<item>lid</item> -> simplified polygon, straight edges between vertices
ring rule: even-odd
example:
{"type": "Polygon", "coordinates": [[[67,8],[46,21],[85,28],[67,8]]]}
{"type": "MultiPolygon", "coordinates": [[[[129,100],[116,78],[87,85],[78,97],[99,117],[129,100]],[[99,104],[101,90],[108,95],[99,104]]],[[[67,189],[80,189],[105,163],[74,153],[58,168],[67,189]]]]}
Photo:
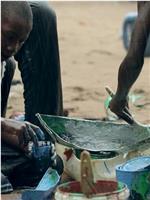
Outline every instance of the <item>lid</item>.
{"type": "Polygon", "coordinates": [[[150,171],[150,156],[140,156],[142,157],[137,157],[128,161],[122,165],[120,166],[119,167],[120,170],[127,171],[138,171],[144,169],[149,169],[150,171]]]}

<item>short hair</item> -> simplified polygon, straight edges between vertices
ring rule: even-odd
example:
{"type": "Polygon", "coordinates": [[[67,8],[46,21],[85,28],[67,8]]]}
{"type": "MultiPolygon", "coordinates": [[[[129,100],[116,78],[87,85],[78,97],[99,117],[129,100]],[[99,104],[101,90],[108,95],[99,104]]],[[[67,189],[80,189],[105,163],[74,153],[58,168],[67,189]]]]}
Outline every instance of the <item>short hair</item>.
{"type": "Polygon", "coordinates": [[[28,2],[24,1],[1,1],[1,14],[2,20],[4,19],[8,19],[13,17],[18,16],[24,20],[27,24],[30,23],[32,24],[32,11],[28,2]]]}

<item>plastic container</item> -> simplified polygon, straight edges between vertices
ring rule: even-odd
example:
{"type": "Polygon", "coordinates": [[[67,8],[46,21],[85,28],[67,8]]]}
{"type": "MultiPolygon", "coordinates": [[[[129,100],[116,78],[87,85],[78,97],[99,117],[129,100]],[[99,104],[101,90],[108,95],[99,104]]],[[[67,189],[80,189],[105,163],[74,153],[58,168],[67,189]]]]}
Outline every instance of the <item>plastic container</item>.
{"type": "Polygon", "coordinates": [[[55,199],[58,200],[86,200],[90,199],[97,200],[127,200],[129,196],[129,191],[126,185],[122,183],[118,183],[114,181],[98,181],[95,183],[95,187],[96,193],[91,195],[88,199],[81,191],[80,182],[76,181],[72,182],[69,182],[58,186],[57,190],[55,194],[55,199]]]}
{"type": "MultiPolygon", "coordinates": [[[[106,158],[104,159],[100,158],[96,159],[91,156],[92,160],[92,167],[94,176],[94,180],[115,180],[116,178],[116,166],[119,165],[136,156],[140,156],[144,154],[144,155],[148,155],[150,154],[150,150],[148,150],[144,153],[145,152],[131,152],[126,154],[120,154],[110,158],[106,158]]],[[[81,162],[77,155],[76,155],[73,150],[73,154],[66,152],[71,150],[63,145],[56,143],[56,150],[58,154],[63,160],[65,168],[65,171],[69,176],[78,181],[80,181],[81,177],[80,176],[80,164],[81,162]]]]}
{"type": "Polygon", "coordinates": [[[150,198],[150,156],[145,156],[141,157],[137,157],[123,164],[116,167],[116,172],[117,180],[122,182],[126,184],[130,190],[130,199],[141,200],[149,200],[150,198]]]}

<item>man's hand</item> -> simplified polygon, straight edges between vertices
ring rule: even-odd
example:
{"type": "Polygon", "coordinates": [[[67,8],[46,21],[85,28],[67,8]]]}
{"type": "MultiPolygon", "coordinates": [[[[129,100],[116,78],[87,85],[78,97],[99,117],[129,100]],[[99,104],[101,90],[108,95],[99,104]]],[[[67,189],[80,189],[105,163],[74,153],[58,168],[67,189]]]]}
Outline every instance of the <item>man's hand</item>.
{"type": "Polygon", "coordinates": [[[109,106],[110,110],[116,114],[119,118],[121,118],[127,122],[127,123],[132,124],[134,123],[134,121],[131,114],[130,113],[128,107],[128,101],[125,99],[121,99],[116,95],[115,94],[112,98],[112,100],[110,102],[109,106]]]}
{"type": "Polygon", "coordinates": [[[127,122],[127,123],[132,124],[134,123],[134,120],[132,116],[129,111],[128,106],[128,101],[126,97],[124,95],[124,97],[117,93],[114,96],[114,92],[113,92],[110,87],[106,86],[105,88],[108,93],[112,98],[112,99],[109,104],[109,106],[110,110],[116,114],[119,118],[121,118],[127,122]]]}
{"type": "Polygon", "coordinates": [[[29,141],[33,141],[34,145],[38,143],[38,140],[44,140],[44,135],[40,128],[28,122],[22,122],[10,119],[1,118],[1,137],[2,141],[15,147],[25,152],[28,152],[28,145],[29,141]]]}
{"type": "Polygon", "coordinates": [[[55,149],[55,145],[49,141],[45,141],[45,139],[44,134],[40,128],[28,122],[23,122],[15,120],[9,119],[1,118],[1,136],[2,142],[4,142],[24,152],[29,157],[34,161],[36,168],[35,170],[39,170],[44,172],[50,166],[58,171],[59,174],[62,174],[63,170],[63,164],[62,160],[57,154],[55,149]],[[31,140],[34,144],[28,145],[31,140]]]}

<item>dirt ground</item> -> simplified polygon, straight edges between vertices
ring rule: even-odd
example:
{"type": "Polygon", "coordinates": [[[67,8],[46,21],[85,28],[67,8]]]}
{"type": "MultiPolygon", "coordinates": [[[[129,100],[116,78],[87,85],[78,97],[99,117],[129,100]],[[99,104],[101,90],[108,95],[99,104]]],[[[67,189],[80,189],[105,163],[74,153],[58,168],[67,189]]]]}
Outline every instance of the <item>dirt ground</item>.
{"type": "MultiPolygon", "coordinates": [[[[106,116],[104,106],[104,102],[108,96],[105,90],[105,86],[108,85],[114,90],[116,89],[118,68],[126,53],[121,40],[121,29],[124,16],[129,12],[136,11],[136,2],[57,2],[50,2],[50,5],[56,10],[57,18],[59,41],[60,55],[63,89],[64,105],[69,111],[69,116],[96,118],[102,118],[106,116]]],[[[132,92],[140,92],[142,98],[136,102],[141,107],[135,107],[131,101],[130,108],[136,119],[142,122],[146,123],[150,122],[150,115],[149,111],[150,105],[150,58],[146,58],[142,73],[132,88],[132,92]]],[[[23,111],[22,85],[12,86],[8,110],[8,116],[13,111],[23,111]]],[[[14,79],[19,79],[21,74],[17,71],[14,79]]]]}
{"type": "MultiPolygon", "coordinates": [[[[124,16],[129,12],[136,11],[136,2],[58,2],[49,2],[56,12],[57,18],[59,41],[60,55],[63,89],[64,105],[69,111],[69,116],[93,118],[102,118],[107,116],[104,107],[104,102],[108,96],[105,90],[105,86],[108,85],[114,90],[116,89],[118,68],[126,53],[123,47],[121,36],[121,29],[124,16]]],[[[132,92],[140,93],[142,98],[136,102],[136,107],[131,101],[130,108],[135,117],[135,119],[143,123],[150,123],[150,58],[146,58],[142,73],[132,88],[132,92]]],[[[8,116],[14,111],[23,111],[23,99],[22,95],[23,91],[21,84],[16,86],[12,86],[8,109],[8,116]]],[[[16,71],[15,80],[21,79],[18,71],[16,71]]],[[[13,199],[10,195],[7,199],[13,199]]]]}

